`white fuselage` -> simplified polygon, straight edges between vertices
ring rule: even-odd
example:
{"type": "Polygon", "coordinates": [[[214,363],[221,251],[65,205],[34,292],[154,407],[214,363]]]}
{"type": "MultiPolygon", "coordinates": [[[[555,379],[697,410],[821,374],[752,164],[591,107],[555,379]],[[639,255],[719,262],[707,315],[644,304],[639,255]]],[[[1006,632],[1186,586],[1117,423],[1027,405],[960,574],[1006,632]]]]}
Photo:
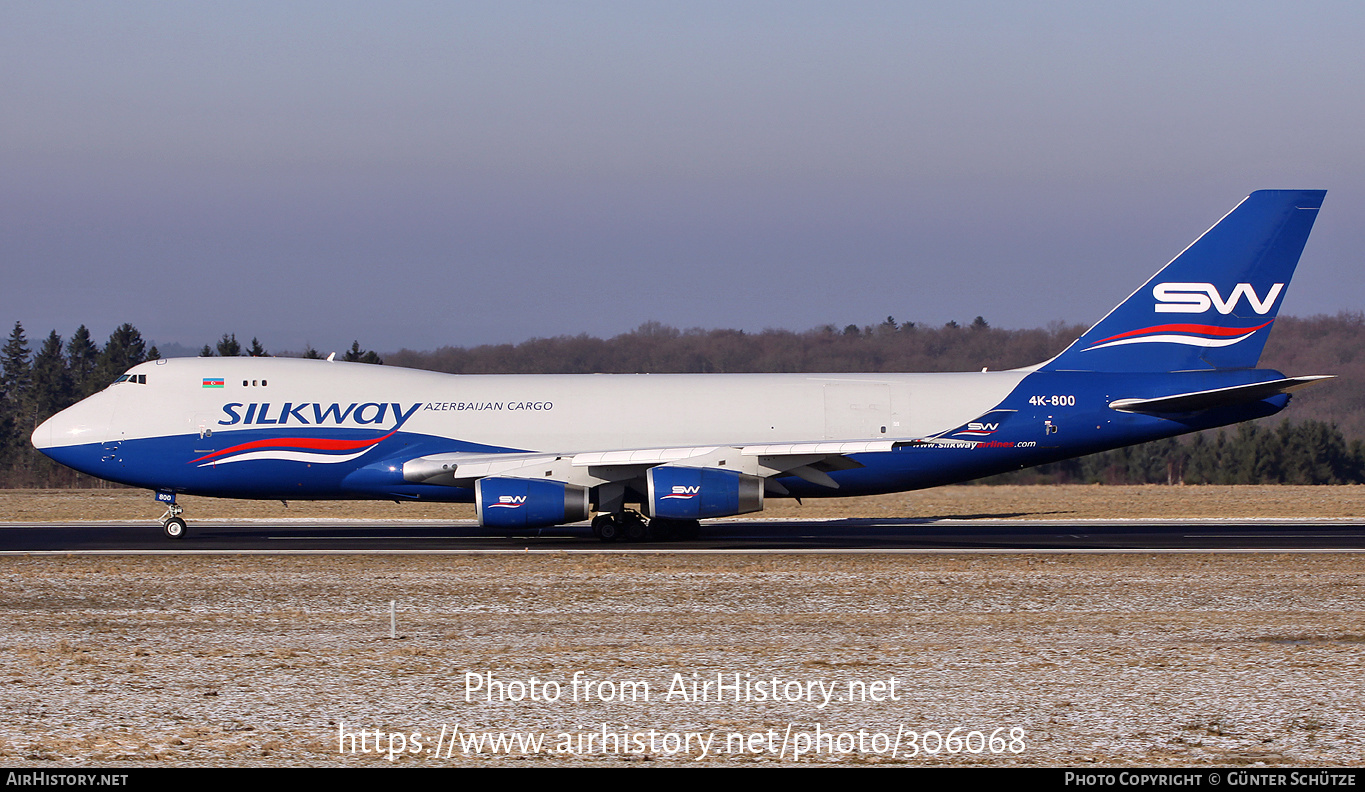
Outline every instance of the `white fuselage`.
{"type": "Polygon", "coordinates": [[[148,362],[129,371],[147,379],[116,384],[65,412],[33,435],[39,448],[193,434],[223,437],[246,430],[277,429],[303,435],[328,427],[390,429],[400,422],[403,431],[503,449],[551,452],[654,448],[659,446],[915,438],[943,431],[976,417],[1001,401],[1028,373],[1023,371],[927,374],[533,375],[456,375],[349,363],[277,358],[185,358],[148,362]]]}

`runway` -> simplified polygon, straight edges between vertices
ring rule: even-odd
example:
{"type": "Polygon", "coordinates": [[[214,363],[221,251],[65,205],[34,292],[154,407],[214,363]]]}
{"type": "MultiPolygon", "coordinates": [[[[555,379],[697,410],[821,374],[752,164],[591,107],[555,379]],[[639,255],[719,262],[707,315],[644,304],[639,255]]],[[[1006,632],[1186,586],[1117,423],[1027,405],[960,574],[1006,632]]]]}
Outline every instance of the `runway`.
{"type": "Polygon", "coordinates": [[[249,520],[192,522],[187,538],[173,541],[163,535],[159,526],[144,522],[0,523],[0,553],[386,552],[854,552],[1208,552],[1365,551],[1365,522],[1353,520],[1143,520],[1139,521],[986,519],[846,519],[822,520],[742,519],[705,522],[699,539],[688,541],[602,544],[593,538],[587,524],[509,534],[489,531],[470,521],[249,520]]]}

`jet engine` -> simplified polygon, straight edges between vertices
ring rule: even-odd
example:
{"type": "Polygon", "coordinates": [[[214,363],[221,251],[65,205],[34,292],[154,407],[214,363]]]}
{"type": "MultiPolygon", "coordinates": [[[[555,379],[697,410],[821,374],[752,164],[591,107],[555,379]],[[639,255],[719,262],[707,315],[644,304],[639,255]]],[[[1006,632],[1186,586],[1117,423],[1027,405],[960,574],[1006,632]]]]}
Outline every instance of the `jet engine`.
{"type": "Polygon", "coordinates": [[[650,469],[647,476],[648,488],[647,496],[651,517],[685,520],[730,516],[763,510],[763,478],[723,469],[660,465],[650,469]]]}
{"type": "Polygon", "coordinates": [[[477,515],[481,526],[504,528],[537,528],[581,521],[589,518],[589,489],[557,481],[503,477],[487,477],[477,481],[475,487],[477,515]]]}

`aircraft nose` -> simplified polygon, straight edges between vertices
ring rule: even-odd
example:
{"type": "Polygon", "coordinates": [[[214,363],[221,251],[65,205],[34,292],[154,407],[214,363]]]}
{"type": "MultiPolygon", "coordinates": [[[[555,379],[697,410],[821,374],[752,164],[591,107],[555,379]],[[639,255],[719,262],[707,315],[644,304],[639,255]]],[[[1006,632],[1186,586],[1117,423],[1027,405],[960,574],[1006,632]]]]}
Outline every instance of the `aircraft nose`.
{"type": "Polygon", "coordinates": [[[31,442],[34,447],[40,451],[52,446],[52,429],[53,423],[57,416],[53,416],[42,423],[34,430],[31,436],[31,442]]]}
{"type": "Polygon", "coordinates": [[[111,406],[107,401],[92,397],[57,413],[38,426],[31,435],[31,441],[34,447],[51,456],[50,450],[62,447],[104,442],[112,415],[111,406]]]}

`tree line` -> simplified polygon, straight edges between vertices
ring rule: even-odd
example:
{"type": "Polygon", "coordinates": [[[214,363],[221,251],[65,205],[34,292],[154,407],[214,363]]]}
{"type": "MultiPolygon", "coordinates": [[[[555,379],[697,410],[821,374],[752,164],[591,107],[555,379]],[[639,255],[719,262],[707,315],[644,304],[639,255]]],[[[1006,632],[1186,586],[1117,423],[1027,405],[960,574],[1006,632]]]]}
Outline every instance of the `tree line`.
{"type": "Polygon", "coordinates": [[[1241,423],[1234,428],[1213,430],[1126,447],[982,479],[981,484],[1365,484],[1365,444],[1361,440],[1347,441],[1338,427],[1311,419],[1295,423],[1287,419],[1276,426],[1263,426],[1256,422],[1241,423]]]}
{"type": "Polygon", "coordinates": [[[84,324],[66,341],[53,329],[35,353],[31,353],[22,325],[17,322],[0,352],[0,484],[7,486],[87,486],[92,480],[54,463],[32,449],[28,439],[34,428],[48,417],[103,388],[129,367],[160,356],[155,347],[148,349],[140,333],[129,323],[116,328],[103,348],[94,342],[84,324]]]}
{"type": "Polygon", "coordinates": [[[954,321],[936,328],[890,318],[873,325],[824,325],[802,332],[771,328],[755,333],[731,329],[678,329],[652,321],[609,339],[583,335],[531,339],[521,343],[463,347],[449,346],[430,351],[401,350],[386,357],[395,365],[453,373],[623,373],[930,372],[1012,368],[1037,363],[1053,356],[1082,333],[1085,327],[1056,323],[1045,329],[1000,330],[979,316],[965,327],[954,321]]]}
{"type": "MultiPolygon", "coordinates": [[[[1084,326],[1056,323],[1040,329],[1007,330],[993,327],[979,315],[972,322],[931,327],[889,318],[874,324],[823,325],[800,333],[787,330],[679,329],[653,322],[608,339],[582,335],[531,339],[518,344],[443,347],[430,351],[401,350],[381,357],[355,343],[340,359],[456,373],[568,373],[885,372],[999,370],[1034,364],[1054,356],[1084,331],[1084,326]]],[[[1365,483],[1365,354],[1365,318],[1360,313],[1306,318],[1280,317],[1260,364],[1292,374],[1339,374],[1339,380],[1295,394],[1288,421],[1275,418],[1099,454],[996,477],[987,482],[1184,483],[1365,483]]],[[[83,325],[66,341],[54,329],[34,352],[18,322],[0,352],[0,486],[90,486],[93,481],[53,463],[31,448],[28,436],[42,420],[108,385],[131,366],[161,356],[130,323],[118,327],[101,347],[83,325]]],[[[269,355],[257,337],[244,345],[231,333],[198,350],[201,356],[269,355]]],[[[324,357],[310,346],[301,353],[276,353],[283,356],[324,357]]]]}
{"type": "MultiPolygon", "coordinates": [[[[0,352],[0,487],[62,487],[107,486],[106,484],[57,464],[33,449],[29,439],[33,430],[47,418],[108,386],[132,366],[162,357],[156,346],[148,347],[140,332],[127,322],[114,330],[103,347],[95,342],[84,324],[66,341],[54,329],[33,352],[21,323],[17,321],[0,352]]],[[[214,346],[204,345],[199,356],[269,356],[256,337],[245,348],[233,334],[224,334],[214,346]]],[[[380,364],[384,361],[375,352],[361,349],[357,340],[341,358],[346,361],[380,364]]],[[[299,356],[314,358],[324,357],[311,347],[299,356]]]]}

